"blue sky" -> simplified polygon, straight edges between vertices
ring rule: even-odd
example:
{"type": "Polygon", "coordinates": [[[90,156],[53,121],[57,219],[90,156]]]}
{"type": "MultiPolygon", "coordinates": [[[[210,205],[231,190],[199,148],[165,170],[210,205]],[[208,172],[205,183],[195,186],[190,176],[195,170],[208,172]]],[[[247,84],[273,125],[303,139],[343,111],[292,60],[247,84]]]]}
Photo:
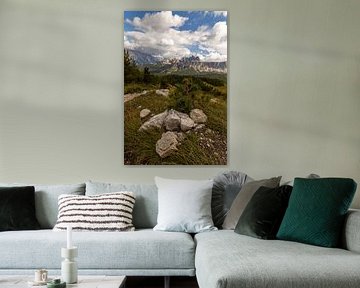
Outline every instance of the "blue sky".
{"type": "Polygon", "coordinates": [[[159,58],[176,58],[187,57],[191,55],[199,56],[202,61],[227,61],[227,11],[124,11],[124,45],[125,49],[134,49],[142,52],[147,53],[159,58]]]}

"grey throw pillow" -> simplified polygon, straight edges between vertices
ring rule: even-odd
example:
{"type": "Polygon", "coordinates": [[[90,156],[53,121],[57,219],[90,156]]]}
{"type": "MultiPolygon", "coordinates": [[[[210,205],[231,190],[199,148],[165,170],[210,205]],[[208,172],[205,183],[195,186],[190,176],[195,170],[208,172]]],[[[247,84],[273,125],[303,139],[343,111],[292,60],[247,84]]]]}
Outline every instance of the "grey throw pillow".
{"type": "Polygon", "coordinates": [[[155,182],[158,188],[158,202],[159,208],[157,220],[157,224],[154,228],[154,230],[165,231],[172,231],[194,233],[202,232],[206,231],[217,230],[213,223],[211,215],[211,196],[213,181],[211,180],[190,180],[166,179],[158,177],[155,177],[155,182]]]}
{"type": "Polygon", "coordinates": [[[254,180],[246,174],[238,171],[227,171],[217,175],[214,179],[214,182],[212,190],[212,201],[211,205],[212,213],[213,220],[216,227],[221,228],[225,218],[234,200],[244,184],[249,181],[254,180]]]}
{"type": "Polygon", "coordinates": [[[234,230],[240,217],[248,203],[257,190],[262,186],[272,188],[278,187],[282,176],[272,178],[254,181],[244,184],[237,196],[233,202],[229,211],[225,218],[223,225],[223,229],[234,230]]]}
{"type": "MultiPolygon", "coordinates": [[[[308,175],[304,178],[311,179],[316,179],[321,177],[318,174],[312,173],[308,175]]],[[[282,185],[287,185],[294,186],[294,179],[293,179],[289,181],[287,181],[281,184],[282,185]]]]}

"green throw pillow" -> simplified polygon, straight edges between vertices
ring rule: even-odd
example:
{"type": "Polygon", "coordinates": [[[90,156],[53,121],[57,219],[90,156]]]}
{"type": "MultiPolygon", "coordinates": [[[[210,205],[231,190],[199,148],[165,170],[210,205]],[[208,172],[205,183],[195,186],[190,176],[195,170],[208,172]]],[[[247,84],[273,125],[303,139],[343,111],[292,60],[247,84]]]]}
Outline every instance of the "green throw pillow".
{"type": "Polygon", "coordinates": [[[275,239],[280,225],[281,223],[288,205],[289,198],[292,190],[292,186],[284,185],[276,188],[260,187],[253,196],[242,213],[234,231],[236,233],[262,239],[275,239]]]}
{"type": "Polygon", "coordinates": [[[325,247],[338,247],[345,215],[350,205],[356,190],[356,181],[346,178],[325,178],[311,179],[295,178],[293,190],[290,197],[289,204],[277,235],[277,239],[284,240],[295,241],[325,247]]]}
{"type": "Polygon", "coordinates": [[[27,186],[23,187],[0,187],[0,231],[32,230],[40,228],[35,212],[35,190],[33,186],[27,186]]]}

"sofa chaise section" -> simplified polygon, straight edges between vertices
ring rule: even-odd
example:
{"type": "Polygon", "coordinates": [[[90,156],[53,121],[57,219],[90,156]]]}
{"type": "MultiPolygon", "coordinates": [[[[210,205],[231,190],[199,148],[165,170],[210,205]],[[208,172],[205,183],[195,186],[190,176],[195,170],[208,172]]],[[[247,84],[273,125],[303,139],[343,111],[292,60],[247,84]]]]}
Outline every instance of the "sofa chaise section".
{"type": "Polygon", "coordinates": [[[347,214],[344,225],[343,239],[342,240],[343,244],[343,248],[355,252],[360,253],[360,210],[350,209],[347,214]]]}
{"type": "MultiPolygon", "coordinates": [[[[190,234],[178,232],[158,232],[151,229],[143,229],[132,232],[73,232],[73,242],[78,248],[78,254],[77,261],[80,274],[132,275],[141,276],[165,276],[172,275],[194,276],[195,245],[190,234]]],[[[60,255],[61,247],[66,247],[66,233],[49,230],[35,230],[31,231],[20,231],[2,232],[0,239],[0,274],[26,274],[42,267],[47,268],[51,274],[59,273],[62,259],[60,255]]]]}
{"type": "Polygon", "coordinates": [[[344,231],[345,244],[349,250],[337,248],[326,248],[294,242],[277,240],[263,240],[237,234],[229,230],[225,230],[208,233],[197,234],[194,239],[197,245],[195,259],[196,275],[200,288],[248,288],[266,287],[287,288],[320,287],[333,288],[360,287],[360,275],[359,271],[360,263],[359,239],[360,211],[349,211],[344,231]]]}

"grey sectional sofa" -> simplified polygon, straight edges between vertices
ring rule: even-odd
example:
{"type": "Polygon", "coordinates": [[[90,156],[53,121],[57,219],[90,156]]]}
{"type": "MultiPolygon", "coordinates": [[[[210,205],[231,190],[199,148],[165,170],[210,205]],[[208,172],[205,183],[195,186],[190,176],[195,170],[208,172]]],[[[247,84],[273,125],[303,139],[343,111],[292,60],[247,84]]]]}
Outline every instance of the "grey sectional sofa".
{"type": "MultiPolygon", "coordinates": [[[[62,194],[91,195],[107,192],[124,191],[133,191],[136,196],[136,202],[133,213],[133,222],[137,230],[133,232],[73,232],[73,244],[78,247],[78,254],[77,263],[81,274],[127,275],[160,276],[194,276],[195,246],[192,236],[186,233],[168,232],[157,232],[152,230],[157,221],[157,189],[155,185],[134,185],[112,184],[89,182],[85,184],[48,186],[44,185],[35,185],[35,203],[37,217],[43,229],[30,231],[12,231],[0,233],[0,263],[0,274],[18,274],[33,273],[34,269],[44,268],[48,269],[50,274],[59,275],[62,258],[60,254],[61,248],[66,246],[66,232],[56,232],[51,229],[56,224],[57,214],[57,197],[62,194]]],[[[12,184],[0,184],[0,186],[15,186],[12,184]]],[[[24,184],[15,184],[20,186],[24,184]]]]}
{"type": "Polygon", "coordinates": [[[276,240],[263,240],[237,234],[232,231],[228,230],[199,234],[195,235],[196,249],[195,263],[197,279],[201,288],[238,288],[249,287],[253,288],[274,287],[278,288],[301,287],[322,287],[331,288],[360,287],[360,211],[353,211],[348,214],[346,227],[344,249],[324,248],[295,242],[276,240]]]}
{"type": "Polygon", "coordinates": [[[92,195],[106,192],[125,191],[133,191],[136,196],[133,219],[136,232],[73,232],[73,242],[78,247],[79,255],[77,259],[80,274],[134,275],[139,276],[196,276],[200,288],[274,287],[360,287],[360,211],[354,210],[348,213],[344,229],[343,249],[325,248],[293,242],[274,240],[261,240],[237,234],[229,230],[222,230],[191,235],[186,233],[153,231],[157,218],[157,190],[155,185],[132,185],[88,182],[87,184],[51,186],[36,185],[35,200],[37,216],[43,229],[31,231],[12,231],[0,233],[0,275],[11,274],[32,274],[35,269],[46,268],[51,275],[59,274],[61,261],[60,248],[66,245],[66,232],[55,232],[50,229],[56,220],[58,194],[83,194],[92,195]]]}

